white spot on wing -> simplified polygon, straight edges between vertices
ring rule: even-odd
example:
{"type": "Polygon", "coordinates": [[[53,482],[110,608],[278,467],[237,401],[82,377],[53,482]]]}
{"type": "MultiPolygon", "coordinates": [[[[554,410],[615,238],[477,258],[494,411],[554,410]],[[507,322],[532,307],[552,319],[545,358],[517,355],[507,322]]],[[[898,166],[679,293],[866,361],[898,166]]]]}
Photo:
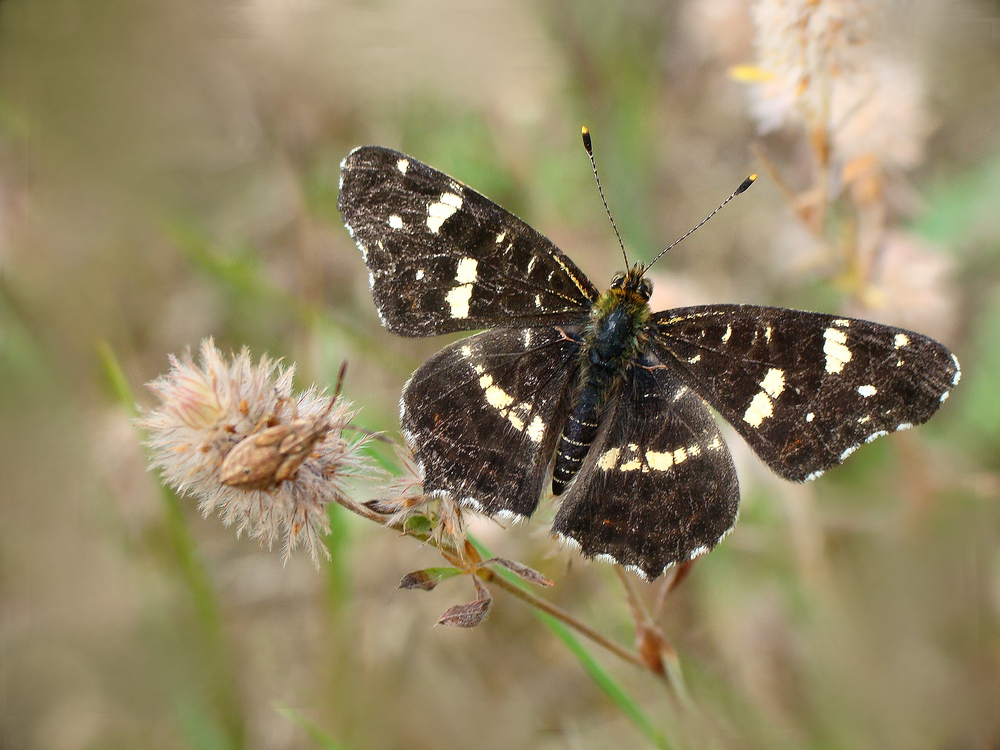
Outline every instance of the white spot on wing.
{"type": "MultiPolygon", "coordinates": [[[[485,397],[490,405],[499,410],[508,408],[514,403],[514,399],[506,392],[497,386],[489,385],[484,388],[485,397]]],[[[483,386],[483,381],[488,378],[491,382],[493,380],[487,374],[480,378],[480,385],[483,386]]]]}
{"type": "Polygon", "coordinates": [[[771,417],[773,413],[772,402],[768,395],[763,391],[759,391],[754,397],[747,409],[743,417],[744,421],[754,427],[759,427],[766,418],[771,417]]]}
{"type": "Polygon", "coordinates": [[[782,369],[770,368],[760,384],[760,388],[766,393],[773,398],[777,398],[784,390],[784,375],[782,369]]]}
{"type": "Polygon", "coordinates": [[[398,171],[402,174],[406,174],[409,166],[409,161],[406,159],[399,159],[396,164],[398,171]]]}
{"type": "Polygon", "coordinates": [[[388,222],[391,228],[396,229],[401,229],[403,226],[403,222],[400,216],[394,214],[389,216],[388,222]]]}
{"type": "Polygon", "coordinates": [[[867,437],[865,441],[866,443],[870,443],[879,438],[888,435],[888,431],[882,430],[874,433],[867,437]]]}
{"type": "Polygon", "coordinates": [[[460,284],[468,284],[474,282],[477,277],[478,260],[471,258],[462,258],[458,263],[455,280],[460,284]]]}
{"type": "MultiPolygon", "coordinates": [[[[524,423],[532,409],[531,404],[525,402],[515,403],[515,398],[498,386],[494,385],[494,379],[489,373],[485,373],[482,365],[473,365],[473,369],[480,375],[478,382],[487,402],[501,414],[510,424],[516,430],[525,432],[529,439],[536,443],[540,443],[544,434],[545,426],[540,417],[536,415],[528,426],[524,423]]],[[[461,350],[464,356],[468,356],[466,349],[471,355],[471,349],[465,345],[461,350]]]]}
{"type": "Polygon", "coordinates": [[[637,458],[633,458],[625,463],[620,464],[619,469],[621,472],[633,471],[637,470],[641,468],[641,461],[637,458]]]}
{"type": "Polygon", "coordinates": [[[418,281],[423,279],[425,275],[425,273],[423,269],[419,269],[416,273],[415,277],[418,281]]]}
{"type": "Polygon", "coordinates": [[[443,223],[462,207],[463,203],[462,198],[458,195],[454,193],[443,193],[437,202],[431,203],[428,207],[428,214],[426,222],[428,227],[432,233],[438,233],[443,223]]]}
{"type": "Polygon", "coordinates": [[[895,334],[894,345],[896,349],[901,348],[905,346],[909,343],[909,337],[902,333],[895,334]]]}
{"type": "Polygon", "coordinates": [[[805,419],[807,423],[812,422],[815,416],[814,413],[811,412],[806,415],[805,419]]]}
{"type": "Polygon", "coordinates": [[[952,357],[956,370],[955,374],[953,378],[952,386],[957,385],[960,380],[961,376],[961,369],[957,357],[952,353],[952,357]]]}
{"type": "Polygon", "coordinates": [[[673,454],[669,452],[646,451],[645,457],[648,465],[651,469],[658,471],[667,471],[671,469],[673,465],[673,454]]]}
{"type": "Polygon", "coordinates": [[[858,387],[857,391],[863,398],[868,398],[874,395],[878,392],[876,387],[870,384],[866,384],[858,387]]]}
{"type": "Polygon", "coordinates": [[[620,448],[614,447],[602,454],[597,463],[598,468],[607,471],[611,470],[615,465],[618,459],[620,452],[620,448]]]}
{"type": "Polygon", "coordinates": [[[804,481],[812,481],[823,475],[824,471],[823,470],[819,470],[809,474],[805,477],[804,481]]]}
{"type": "Polygon", "coordinates": [[[836,326],[845,328],[850,326],[850,320],[846,319],[835,319],[831,322],[836,326]]]}
{"type": "Polygon", "coordinates": [[[830,373],[840,373],[844,365],[852,359],[852,353],[846,345],[846,336],[841,330],[830,327],[824,331],[825,342],[823,351],[826,356],[826,371],[830,373]]]}
{"type": "Polygon", "coordinates": [[[499,244],[503,242],[506,236],[506,232],[505,231],[497,234],[495,240],[495,244],[499,244]]]}
{"type": "Polygon", "coordinates": [[[466,318],[469,314],[469,305],[472,293],[472,284],[464,284],[455,287],[449,291],[445,298],[450,307],[450,313],[453,318],[466,318]]]}
{"type": "Polygon", "coordinates": [[[721,343],[723,344],[727,343],[732,334],[732,326],[727,324],[727,328],[721,339],[721,343]]]}
{"type": "Polygon", "coordinates": [[[545,426],[540,417],[536,415],[528,427],[526,433],[531,440],[536,443],[540,443],[544,434],[544,430],[545,426]]]}

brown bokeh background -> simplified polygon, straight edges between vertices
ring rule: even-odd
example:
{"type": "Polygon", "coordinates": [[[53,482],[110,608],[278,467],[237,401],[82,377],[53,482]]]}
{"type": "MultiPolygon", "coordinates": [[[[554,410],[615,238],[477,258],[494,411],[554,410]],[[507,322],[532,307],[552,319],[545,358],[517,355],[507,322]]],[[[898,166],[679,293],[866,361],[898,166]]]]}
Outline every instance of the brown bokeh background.
{"type": "MultiPolygon", "coordinates": [[[[342,359],[350,362],[344,392],[362,409],[359,424],[395,434],[398,392],[407,375],[445,340],[399,340],[379,328],[363,264],[335,211],[339,161],[352,147],[373,142],[406,151],[479,189],[551,237],[601,287],[622,263],[578,139],[581,123],[593,131],[604,187],[630,252],[645,260],[701,219],[752,170],[763,173],[757,185],[662,261],[654,275],[657,307],[721,301],[781,304],[861,315],[932,334],[959,353],[965,378],[930,425],[871,444],[817,483],[797,487],[776,479],[732,436],[744,499],[740,525],[669,598],[661,625],[678,650],[693,705],[683,709],[655,678],[593,650],[673,747],[984,749],[1000,747],[1000,348],[1000,6],[995,1],[885,2],[890,21],[872,34],[872,48],[890,48],[920,82],[920,113],[899,87],[878,89],[882,154],[915,138],[917,152],[887,157],[876,192],[830,193],[826,222],[815,232],[815,141],[792,121],[763,134],[760,101],[732,67],[756,62],[749,0],[594,2],[250,0],[3,0],[0,11],[0,747],[51,750],[103,748],[576,748],[643,747],[647,741],[528,608],[499,592],[486,623],[471,631],[432,627],[441,611],[474,595],[466,579],[453,579],[430,593],[395,590],[403,573],[436,563],[435,552],[334,509],[331,562],[317,572],[304,554],[288,562],[183,504],[182,517],[170,516],[113,377],[117,365],[141,406],[154,403],[142,385],[168,369],[167,357],[211,335],[224,350],[246,347],[297,363],[299,385],[332,383],[342,359]],[[883,231],[877,256],[856,264],[839,252],[876,203],[883,231]],[[178,552],[178,534],[190,539],[193,559],[178,552]]],[[[628,608],[611,568],[560,550],[546,535],[551,508],[527,525],[507,530],[483,521],[473,531],[497,552],[530,564],[558,582],[546,596],[626,644],[632,637],[628,608]]],[[[845,158],[828,177],[834,186],[857,161],[845,158]]],[[[818,0],[833,15],[850,3],[818,0]]]]}

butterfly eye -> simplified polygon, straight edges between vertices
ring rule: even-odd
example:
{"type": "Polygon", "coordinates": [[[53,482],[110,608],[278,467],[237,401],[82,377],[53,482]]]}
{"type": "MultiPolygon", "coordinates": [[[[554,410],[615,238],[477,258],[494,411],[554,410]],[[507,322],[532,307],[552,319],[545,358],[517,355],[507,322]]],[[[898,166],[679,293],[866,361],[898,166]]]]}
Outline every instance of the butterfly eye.
{"type": "Polygon", "coordinates": [[[647,278],[643,277],[640,282],[639,287],[639,293],[647,302],[650,298],[652,293],[652,282],[647,278]]]}
{"type": "Polygon", "coordinates": [[[611,283],[611,288],[620,288],[623,286],[626,276],[626,274],[622,272],[617,272],[613,277],[611,283]]]}

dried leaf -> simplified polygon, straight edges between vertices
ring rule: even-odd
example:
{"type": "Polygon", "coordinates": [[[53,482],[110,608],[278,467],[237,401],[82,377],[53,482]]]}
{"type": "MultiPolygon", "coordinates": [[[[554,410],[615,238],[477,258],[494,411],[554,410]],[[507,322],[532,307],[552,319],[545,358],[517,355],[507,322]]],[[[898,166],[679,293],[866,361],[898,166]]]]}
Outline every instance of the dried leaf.
{"type": "Polygon", "coordinates": [[[477,599],[467,605],[457,605],[450,608],[438,619],[437,624],[456,627],[471,628],[479,625],[488,612],[492,602],[491,596],[486,588],[479,582],[478,578],[472,577],[473,582],[477,590],[477,599]]]}
{"type": "Polygon", "coordinates": [[[554,582],[544,576],[530,567],[514,561],[499,557],[494,557],[482,563],[484,565],[497,565],[508,570],[527,582],[546,587],[554,586],[554,582]]]}
{"type": "Polygon", "coordinates": [[[416,589],[428,591],[432,590],[443,580],[460,574],[463,572],[455,568],[447,567],[434,567],[412,572],[404,576],[399,583],[398,588],[403,589],[416,589]]]}
{"type": "Polygon", "coordinates": [[[394,500],[380,499],[372,499],[363,503],[364,506],[376,513],[383,515],[391,515],[399,510],[398,502],[394,500]]]}
{"type": "Polygon", "coordinates": [[[477,600],[465,605],[457,605],[450,608],[438,619],[437,624],[465,628],[471,628],[479,625],[486,615],[491,605],[491,600],[477,600]]]}
{"type": "Polygon", "coordinates": [[[482,563],[482,559],[479,553],[469,540],[465,539],[464,546],[465,558],[473,566],[479,565],[482,563]]]}
{"type": "Polygon", "coordinates": [[[366,501],[362,504],[369,509],[382,515],[391,515],[409,510],[414,507],[426,502],[426,496],[419,496],[415,497],[399,497],[390,499],[384,498],[378,498],[366,501]]]}

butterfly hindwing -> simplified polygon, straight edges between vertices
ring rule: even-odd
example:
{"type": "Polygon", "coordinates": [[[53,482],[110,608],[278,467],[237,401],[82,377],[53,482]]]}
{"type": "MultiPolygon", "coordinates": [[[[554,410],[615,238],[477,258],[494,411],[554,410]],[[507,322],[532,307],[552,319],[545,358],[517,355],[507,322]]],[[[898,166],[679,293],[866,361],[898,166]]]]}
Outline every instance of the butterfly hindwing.
{"type": "Polygon", "coordinates": [[[703,400],[691,390],[675,372],[649,357],[626,372],[617,396],[603,416],[600,431],[574,483],[567,489],[552,530],[578,543],[586,556],[607,556],[619,564],[634,567],[652,580],[669,566],[707,552],[732,528],[737,516],[739,492],[735,468],[718,426],[703,400]]]}
{"type": "Polygon", "coordinates": [[[362,252],[370,273],[372,293],[383,324],[392,332],[412,337],[483,328],[571,324],[583,321],[598,292],[577,266],[546,238],[496,204],[460,182],[404,154],[381,147],[358,147],[343,161],[339,205],[346,225],[362,252]]]}
{"type": "Polygon", "coordinates": [[[687,382],[735,428],[763,461],[784,478],[799,481],[810,480],[847,458],[860,444],[929,420],[961,376],[957,360],[945,347],[926,336],[873,322],[817,313],[742,305],[717,305],[665,311],[652,317],[653,346],[661,358],[671,355],[687,382]]]}
{"type": "Polygon", "coordinates": [[[545,476],[568,406],[568,386],[575,373],[579,343],[556,327],[518,330],[502,329],[484,332],[452,344],[424,363],[405,385],[400,404],[404,437],[416,456],[426,493],[446,492],[460,502],[492,515],[530,516],[539,501],[545,476]]]}

